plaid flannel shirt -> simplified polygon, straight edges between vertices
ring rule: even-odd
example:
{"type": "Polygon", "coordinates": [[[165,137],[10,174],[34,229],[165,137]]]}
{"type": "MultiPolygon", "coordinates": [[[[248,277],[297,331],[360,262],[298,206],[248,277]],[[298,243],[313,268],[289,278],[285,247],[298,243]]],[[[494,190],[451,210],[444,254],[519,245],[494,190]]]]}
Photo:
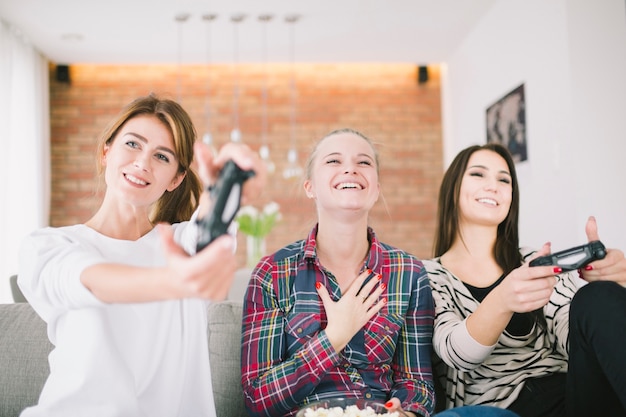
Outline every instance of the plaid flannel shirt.
{"type": "Polygon", "coordinates": [[[294,243],[261,260],[253,272],[244,300],[242,344],[242,382],[247,410],[253,416],[291,416],[308,403],[334,397],[362,398],[385,402],[392,397],[400,398],[403,409],[429,417],[434,407],[434,393],[431,364],[434,307],[427,275],[421,261],[407,253],[378,241],[372,229],[368,229],[370,250],[361,270],[369,269],[380,274],[387,287],[381,296],[387,298],[387,303],[352,339],[341,352],[335,352],[325,333],[327,321],[323,305],[315,289],[316,280],[325,285],[334,301],[341,297],[341,291],[333,275],[321,266],[316,255],[316,225],[306,239],[294,243]]]}

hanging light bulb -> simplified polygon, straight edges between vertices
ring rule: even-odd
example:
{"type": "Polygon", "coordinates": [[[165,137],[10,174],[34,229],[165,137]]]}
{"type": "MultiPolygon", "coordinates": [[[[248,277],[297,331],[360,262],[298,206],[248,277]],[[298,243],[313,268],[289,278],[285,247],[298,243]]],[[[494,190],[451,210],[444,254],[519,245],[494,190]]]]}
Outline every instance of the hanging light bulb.
{"type": "Polygon", "coordinates": [[[207,47],[206,51],[207,61],[207,83],[206,106],[205,112],[206,118],[206,131],[201,139],[205,144],[210,145],[212,144],[213,140],[211,133],[211,100],[210,102],[211,94],[210,69],[211,59],[211,51],[212,47],[211,42],[211,22],[217,18],[217,14],[204,14],[202,18],[207,24],[207,47]]]}
{"type": "Polygon", "coordinates": [[[287,155],[287,165],[283,172],[283,177],[286,179],[290,179],[300,177],[303,171],[298,162],[298,155],[296,147],[296,114],[297,94],[295,80],[295,23],[299,20],[299,15],[288,15],[285,19],[286,22],[290,24],[290,51],[291,71],[290,90],[291,94],[290,137],[290,148],[287,155]]]}
{"type": "Polygon", "coordinates": [[[275,165],[270,156],[270,150],[268,145],[267,132],[268,128],[267,113],[268,79],[267,48],[267,23],[271,20],[273,16],[268,14],[259,16],[259,21],[262,22],[263,29],[262,36],[262,48],[264,72],[264,82],[262,92],[262,113],[261,136],[261,142],[262,144],[259,150],[259,155],[264,162],[268,173],[273,173],[275,170],[275,165]]]}
{"type": "Polygon", "coordinates": [[[177,70],[178,70],[177,79],[177,100],[180,104],[182,97],[182,55],[183,37],[182,28],[183,24],[187,21],[190,15],[189,13],[181,13],[177,15],[176,14],[175,19],[178,24],[178,34],[177,57],[177,61],[178,65],[177,70]]]}
{"type": "Polygon", "coordinates": [[[245,16],[244,14],[236,14],[231,17],[231,20],[234,24],[234,76],[233,109],[233,128],[231,131],[230,138],[232,142],[241,142],[242,138],[241,132],[239,126],[239,83],[239,51],[238,28],[239,23],[244,20],[245,16]]]}

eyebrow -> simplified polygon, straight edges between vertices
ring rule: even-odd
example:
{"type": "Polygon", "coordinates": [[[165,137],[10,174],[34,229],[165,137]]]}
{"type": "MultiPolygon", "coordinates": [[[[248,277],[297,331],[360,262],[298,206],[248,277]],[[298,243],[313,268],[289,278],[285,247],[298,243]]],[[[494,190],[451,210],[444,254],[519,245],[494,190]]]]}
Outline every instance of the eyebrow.
{"type": "MultiPolygon", "coordinates": [[[[472,166],[468,166],[467,169],[476,168],[480,168],[485,170],[489,170],[486,166],[482,165],[474,165],[472,166]]],[[[499,170],[498,173],[506,175],[510,177],[511,177],[511,174],[507,171],[503,170],[499,170]]]]}
{"type": "MultiPolygon", "coordinates": [[[[128,135],[132,136],[136,138],[144,143],[148,143],[148,142],[147,138],[143,137],[143,136],[133,132],[125,132],[124,136],[128,135]]],[[[167,147],[163,146],[158,146],[157,149],[170,154],[176,159],[176,155],[174,151],[167,147]]]]}
{"type": "MultiPolygon", "coordinates": [[[[373,161],[374,161],[374,158],[369,155],[365,153],[360,153],[356,156],[361,157],[365,157],[373,161]]],[[[339,152],[332,152],[324,156],[325,159],[327,157],[339,155],[339,156],[343,155],[339,152]]]]}

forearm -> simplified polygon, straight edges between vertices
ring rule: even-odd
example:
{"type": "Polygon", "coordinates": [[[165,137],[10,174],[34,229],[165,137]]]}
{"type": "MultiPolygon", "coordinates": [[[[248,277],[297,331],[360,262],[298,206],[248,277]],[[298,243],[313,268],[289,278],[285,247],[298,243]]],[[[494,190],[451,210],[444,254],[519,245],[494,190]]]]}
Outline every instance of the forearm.
{"type": "Polygon", "coordinates": [[[513,316],[513,312],[503,307],[499,301],[496,294],[493,290],[478,306],[476,310],[468,317],[466,321],[467,331],[475,341],[484,346],[490,346],[495,344],[513,316]]]}
{"type": "Polygon", "coordinates": [[[86,268],[81,274],[80,278],[83,285],[100,300],[106,303],[136,303],[182,298],[182,292],[174,283],[165,267],[141,267],[110,263],[108,264],[97,264],[86,268]]]}
{"type": "MultiPolygon", "coordinates": [[[[244,382],[243,387],[246,405],[248,412],[255,416],[265,416],[284,415],[301,404],[307,396],[314,392],[327,370],[333,368],[338,360],[338,356],[334,351],[327,337],[322,333],[313,338],[292,356],[283,360],[276,358],[268,363],[254,363],[244,364],[242,373],[244,382]]],[[[272,344],[267,342],[267,346],[272,344]]]]}

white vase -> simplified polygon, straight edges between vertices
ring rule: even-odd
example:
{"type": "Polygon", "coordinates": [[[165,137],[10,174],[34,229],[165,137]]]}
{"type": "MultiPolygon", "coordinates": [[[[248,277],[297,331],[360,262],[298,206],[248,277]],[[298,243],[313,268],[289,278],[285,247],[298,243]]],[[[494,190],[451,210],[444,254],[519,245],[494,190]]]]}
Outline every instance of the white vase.
{"type": "Polygon", "coordinates": [[[262,257],[265,255],[265,238],[248,235],[246,245],[247,253],[246,264],[248,268],[254,268],[262,257]]]}

